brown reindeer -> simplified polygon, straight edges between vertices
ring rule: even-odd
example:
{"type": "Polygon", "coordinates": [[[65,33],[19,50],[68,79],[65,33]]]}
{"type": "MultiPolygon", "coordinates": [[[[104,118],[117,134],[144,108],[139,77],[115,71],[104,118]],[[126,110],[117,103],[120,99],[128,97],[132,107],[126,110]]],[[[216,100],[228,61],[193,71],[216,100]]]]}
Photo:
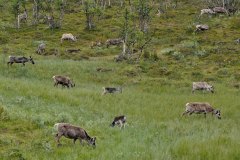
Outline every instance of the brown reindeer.
{"type": "Polygon", "coordinates": [[[68,88],[71,87],[75,87],[75,83],[68,77],[63,76],[59,75],[55,75],[52,77],[54,81],[54,86],[58,86],[58,84],[61,84],[63,88],[64,87],[67,86],[68,88]]]}
{"type": "Polygon", "coordinates": [[[92,147],[96,147],[96,137],[90,137],[84,129],[70,124],[68,123],[56,123],[53,127],[57,129],[57,134],[55,135],[58,146],[61,145],[60,140],[61,137],[63,136],[70,139],[74,139],[73,140],[74,145],[76,141],[78,138],[80,142],[83,146],[83,140],[85,140],[88,144],[94,146],[92,147]]]}
{"type": "Polygon", "coordinates": [[[121,38],[118,38],[114,39],[108,39],[105,43],[107,47],[107,48],[112,45],[119,45],[123,43],[123,40],[121,38]]]}
{"type": "Polygon", "coordinates": [[[191,115],[193,113],[199,114],[204,113],[205,118],[206,118],[206,114],[210,112],[211,112],[213,116],[215,113],[215,115],[218,119],[222,119],[221,118],[220,110],[214,109],[212,107],[209,103],[205,102],[191,102],[186,104],[186,108],[185,112],[183,112],[182,116],[186,115],[187,114],[191,115]]]}
{"type": "Polygon", "coordinates": [[[192,85],[192,93],[194,93],[196,89],[197,90],[202,90],[205,91],[203,90],[209,91],[213,93],[214,93],[214,89],[213,85],[211,85],[206,82],[193,82],[192,85]]]}

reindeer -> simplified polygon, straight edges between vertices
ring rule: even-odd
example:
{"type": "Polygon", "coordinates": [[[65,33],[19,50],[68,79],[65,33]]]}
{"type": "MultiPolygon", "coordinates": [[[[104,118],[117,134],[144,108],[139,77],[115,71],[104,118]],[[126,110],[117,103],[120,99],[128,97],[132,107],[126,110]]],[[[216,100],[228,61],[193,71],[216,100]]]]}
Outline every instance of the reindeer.
{"type": "Polygon", "coordinates": [[[116,93],[117,92],[122,93],[122,88],[120,87],[114,88],[116,87],[103,87],[103,90],[102,95],[104,95],[108,93],[116,93]]]}
{"type": "Polygon", "coordinates": [[[62,44],[63,40],[70,40],[75,42],[77,40],[75,36],[74,36],[70,33],[65,33],[67,34],[63,34],[61,38],[61,42],[62,44]]]}
{"type": "Polygon", "coordinates": [[[26,62],[32,62],[30,63],[35,64],[35,62],[34,62],[32,57],[31,56],[28,58],[27,58],[23,56],[18,57],[14,56],[9,56],[9,61],[7,62],[8,66],[9,64],[12,65],[14,63],[22,63],[24,67],[26,62]]]}
{"type": "Polygon", "coordinates": [[[208,14],[212,15],[216,13],[211,9],[202,9],[200,14],[199,17],[199,18],[204,14],[208,14]]]}
{"type": "Polygon", "coordinates": [[[107,47],[107,48],[111,45],[119,45],[123,43],[123,40],[121,38],[118,38],[114,39],[108,39],[105,43],[107,47]]]}
{"type": "Polygon", "coordinates": [[[122,115],[120,116],[116,116],[113,121],[110,125],[111,127],[115,127],[113,126],[118,125],[120,128],[121,130],[123,126],[123,128],[125,128],[126,118],[126,116],[122,115]]]}
{"type": "Polygon", "coordinates": [[[216,13],[221,13],[229,15],[229,12],[223,7],[214,7],[212,10],[216,13]]]}
{"type": "Polygon", "coordinates": [[[56,140],[58,144],[58,146],[61,145],[60,140],[61,137],[63,136],[70,139],[74,139],[73,140],[74,145],[75,143],[78,138],[80,142],[83,146],[83,140],[87,141],[88,144],[93,146],[95,149],[96,145],[96,137],[90,137],[84,129],[70,124],[68,123],[56,123],[54,126],[55,129],[57,129],[57,134],[55,136],[56,140]]]}
{"type": "Polygon", "coordinates": [[[18,28],[20,28],[20,22],[22,21],[27,22],[28,14],[27,15],[27,11],[25,8],[24,13],[20,14],[19,13],[17,17],[18,23],[18,28]]]}
{"type": "Polygon", "coordinates": [[[75,87],[75,83],[73,83],[73,81],[68,77],[63,76],[59,75],[55,75],[52,77],[54,81],[54,86],[58,86],[58,84],[61,84],[63,88],[64,87],[67,86],[68,88],[71,87],[75,87]]]}
{"type": "Polygon", "coordinates": [[[204,113],[205,118],[206,118],[206,114],[210,112],[211,112],[213,116],[215,113],[215,116],[219,119],[221,119],[220,110],[214,109],[212,107],[209,103],[205,102],[191,102],[186,104],[186,108],[185,112],[183,112],[182,116],[186,115],[187,114],[191,115],[193,113],[199,114],[204,113]]]}
{"type": "Polygon", "coordinates": [[[204,31],[209,29],[209,26],[207,25],[196,25],[196,29],[195,32],[200,31],[204,31]]]}
{"type": "Polygon", "coordinates": [[[36,51],[37,54],[41,54],[45,52],[46,44],[45,43],[41,43],[41,45],[40,43],[36,51]]]}
{"type": "Polygon", "coordinates": [[[196,89],[197,90],[202,90],[205,91],[203,90],[209,91],[213,93],[214,93],[214,87],[206,82],[193,82],[192,85],[192,93],[194,93],[196,89]]]}

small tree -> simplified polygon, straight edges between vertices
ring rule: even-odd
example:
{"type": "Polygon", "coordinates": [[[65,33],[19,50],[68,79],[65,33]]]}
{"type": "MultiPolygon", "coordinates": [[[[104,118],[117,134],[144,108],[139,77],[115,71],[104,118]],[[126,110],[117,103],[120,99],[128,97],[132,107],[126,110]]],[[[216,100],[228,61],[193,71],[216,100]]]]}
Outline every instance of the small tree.
{"type": "Polygon", "coordinates": [[[64,17],[65,10],[66,4],[66,0],[59,0],[55,1],[51,0],[44,0],[43,10],[47,11],[49,15],[48,16],[48,24],[50,29],[61,28],[64,17]],[[54,17],[59,17],[57,18],[54,17]]]}
{"type": "Polygon", "coordinates": [[[18,27],[19,29],[19,23],[18,16],[20,13],[20,8],[23,7],[26,12],[25,4],[26,6],[26,1],[24,0],[15,0],[12,5],[12,12],[14,15],[17,29],[18,27]]]}
{"type": "Polygon", "coordinates": [[[138,13],[139,25],[140,30],[144,32],[147,32],[148,28],[148,26],[150,19],[150,13],[151,9],[149,5],[148,6],[148,1],[146,0],[139,0],[137,8],[138,10],[137,9],[138,13]]]}
{"type": "Polygon", "coordinates": [[[89,0],[86,0],[84,3],[84,10],[86,17],[86,29],[90,30],[94,28],[95,26],[93,21],[96,9],[96,8],[93,1],[89,0]]]}
{"type": "Polygon", "coordinates": [[[33,0],[33,19],[32,24],[34,25],[38,25],[39,21],[39,13],[42,8],[43,8],[42,4],[42,0],[33,0]]]}
{"type": "Polygon", "coordinates": [[[210,7],[218,7],[220,6],[226,9],[230,12],[235,13],[240,7],[240,1],[238,0],[203,0],[203,2],[204,2],[210,7]]]}

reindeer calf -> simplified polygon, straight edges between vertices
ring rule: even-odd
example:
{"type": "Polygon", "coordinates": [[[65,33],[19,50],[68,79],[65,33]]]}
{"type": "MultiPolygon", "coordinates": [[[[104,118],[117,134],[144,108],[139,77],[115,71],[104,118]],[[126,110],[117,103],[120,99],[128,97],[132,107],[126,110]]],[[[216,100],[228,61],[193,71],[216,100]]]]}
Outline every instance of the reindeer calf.
{"type": "Polygon", "coordinates": [[[125,128],[126,118],[126,116],[122,115],[120,116],[115,117],[113,121],[110,125],[111,127],[115,127],[113,126],[118,125],[121,129],[122,127],[125,128]]]}

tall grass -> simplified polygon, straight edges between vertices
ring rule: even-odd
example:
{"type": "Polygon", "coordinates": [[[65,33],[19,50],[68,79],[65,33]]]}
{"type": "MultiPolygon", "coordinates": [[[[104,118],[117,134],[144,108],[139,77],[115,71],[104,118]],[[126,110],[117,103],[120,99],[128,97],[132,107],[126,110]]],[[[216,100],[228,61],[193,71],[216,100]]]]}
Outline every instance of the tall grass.
{"type": "Polygon", "coordinates": [[[21,158],[30,159],[151,159],[237,159],[240,153],[238,149],[240,147],[238,134],[239,128],[238,110],[239,96],[239,91],[228,87],[225,83],[219,83],[215,84],[216,90],[216,94],[197,92],[195,95],[191,94],[191,82],[186,79],[186,86],[178,87],[178,84],[173,81],[174,85],[156,85],[159,82],[149,81],[145,74],[141,74],[142,80],[138,84],[125,83],[129,77],[117,74],[125,67],[130,67],[126,64],[117,64],[109,61],[103,60],[82,61],[78,62],[74,61],[50,59],[46,60],[41,59],[36,61],[36,65],[26,64],[25,68],[24,66],[14,64],[11,68],[3,64],[0,79],[1,103],[11,119],[2,121],[0,129],[1,135],[1,139],[0,144],[2,159],[17,159],[21,158]],[[83,146],[78,143],[74,145],[71,140],[64,138],[61,139],[63,146],[57,148],[54,138],[55,131],[52,126],[58,122],[68,122],[85,128],[91,136],[97,136],[97,148],[93,149],[87,145],[83,146]],[[185,110],[185,103],[192,101],[205,101],[209,102],[216,108],[222,109],[222,120],[219,120],[209,114],[205,120],[204,115],[196,115],[181,117],[181,113],[185,110]],[[76,84],[76,88],[66,89],[53,87],[53,81],[51,78],[55,73],[68,75],[73,78],[76,84]],[[110,128],[109,126],[114,116],[121,114],[126,114],[128,123],[126,127],[123,131],[118,128],[110,128]],[[107,85],[116,86],[124,84],[123,94],[101,96],[101,87],[107,85]],[[96,68],[100,66],[114,68],[115,72],[97,73],[96,68]]]}

